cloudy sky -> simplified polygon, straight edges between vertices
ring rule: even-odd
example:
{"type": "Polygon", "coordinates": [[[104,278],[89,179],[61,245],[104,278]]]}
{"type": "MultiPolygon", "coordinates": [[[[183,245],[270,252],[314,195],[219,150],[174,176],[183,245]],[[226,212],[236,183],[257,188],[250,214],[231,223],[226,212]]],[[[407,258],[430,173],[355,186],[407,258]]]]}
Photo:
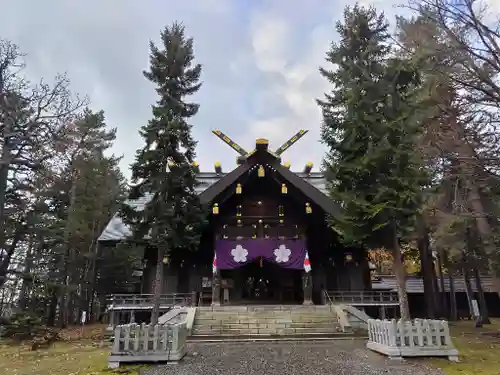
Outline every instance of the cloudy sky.
{"type": "MultiPolygon", "coordinates": [[[[158,40],[161,28],[175,20],[184,21],[189,35],[194,37],[196,58],[203,66],[203,87],[195,99],[202,105],[194,121],[194,136],[199,142],[197,151],[202,170],[213,170],[214,161],[221,161],[224,170],[235,168],[236,153],[210,133],[219,128],[246,149],[251,150],[256,138],[267,137],[273,150],[301,128],[309,129],[310,133],[283,155],[283,160],[292,162],[292,169],[300,170],[307,161],[313,161],[317,171],[325,149],[319,142],[320,115],[315,102],[329,87],[317,72],[331,41],[336,38],[334,24],[342,15],[343,6],[355,3],[350,0],[91,0],[82,1],[58,0],[0,0],[2,19],[0,23],[0,37],[12,40],[27,54],[27,75],[34,80],[53,77],[57,72],[67,72],[75,92],[88,95],[94,109],[105,109],[108,125],[119,129],[114,153],[124,156],[122,166],[127,175],[135,150],[142,145],[137,131],[150,117],[150,106],[156,99],[154,88],[142,77],[142,70],[148,67],[148,40],[158,40]]],[[[391,16],[395,12],[393,0],[369,2],[391,16]]]]}

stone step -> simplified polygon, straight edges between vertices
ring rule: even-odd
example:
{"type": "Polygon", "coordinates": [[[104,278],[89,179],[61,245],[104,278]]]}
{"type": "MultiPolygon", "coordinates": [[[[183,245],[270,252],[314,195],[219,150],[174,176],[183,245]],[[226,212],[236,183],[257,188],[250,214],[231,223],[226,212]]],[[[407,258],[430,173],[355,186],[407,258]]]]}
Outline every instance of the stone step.
{"type": "Polygon", "coordinates": [[[197,314],[197,319],[218,319],[225,318],[229,319],[239,317],[246,317],[260,319],[269,319],[277,317],[283,317],[296,319],[305,318],[303,317],[314,318],[334,317],[337,315],[333,313],[328,313],[326,314],[298,314],[294,315],[290,314],[260,314],[262,315],[254,314],[197,314]]]}
{"type": "Polygon", "coordinates": [[[228,315],[239,314],[319,314],[330,313],[334,310],[329,309],[313,310],[308,310],[303,309],[299,310],[251,310],[247,311],[233,310],[235,311],[229,310],[198,310],[198,313],[203,314],[224,314],[228,315]]]}
{"type": "Polygon", "coordinates": [[[320,313],[315,312],[307,313],[291,313],[283,312],[249,313],[235,313],[231,314],[225,313],[217,313],[213,312],[209,313],[198,313],[197,316],[204,317],[221,317],[244,316],[262,317],[285,316],[291,317],[312,316],[331,316],[336,314],[334,312],[326,311],[328,312],[320,313]]]}
{"type": "Polygon", "coordinates": [[[317,306],[252,306],[225,306],[224,308],[218,307],[213,309],[209,308],[198,308],[193,325],[192,335],[196,337],[263,337],[285,337],[315,335],[334,335],[343,334],[335,313],[328,308],[317,306]]]}
{"type": "Polygon", "coordinates": [[[283,319],[278,318],[274,319],[243,319],[235,320],[231,319],[213,320],[201,320],[195,319],[194,324],[197,325],[210,325],[233,324],[287,324],[292,323],[313,324],[336,323],[338,322],[336,318],[322,319],[300,319],[302,320],[294,319],[283,319]]]}
{"type": "Polygon", "coordinates": [[[339,324],[335,322],[329,321],[327,322],[316,322],[312,323],[300,322],[294,322],[280,323],[270,322],[266,323],[262,322],[254,323],[234,323],[212,324],[201,324],[194,322],[193,329],[205,327],[210,328],[216,328],[220,327],[225,328],[245,328],[249,329],[266,328],[297,328],[318,327],[323,327],[327,328],[333,326],[338,326],[339,324]]]}
{"type": "Polygon", "coordinates": [[[228,305],[224,306],[201,306],[197,309],[202,312],[210,311],[223,312],[240,312],[263,311],[290,311],[294,312],[303,311],[320,311],[331,310],[330,306],[324,305],[271,305],[249,306],[231,306],[228,305]]]}
{"type": "MultiPolygon", "coordinates": [[[[310,334],[306,334],[300,335],[296,334],[290,335],[269,335],[265,334],[241,335],[198,335],[189,337],[187,342],[211,342],[215,343],[220,342],[232,342],[236,343],[241,342],[278,342],[283,341],[287,342],[294,341],[305,341],[332,340],[351,339],[357,336],[352,334],[340,333],[312,333],[310,334]]],[[[365,338],[365,336],[359,336],[365,338]]]]}
{"type": "Polygon", "coordinates": [[[233,335],[252,335],[256,334],[275,335],[297,335],[329,333],[342,333],[340,327],[320,328],[314,328],[270,328],[248,329],[231,329],[227,328],[221,329],[193,329],[193,335],[226,335],[230,336],[233,335]]]}

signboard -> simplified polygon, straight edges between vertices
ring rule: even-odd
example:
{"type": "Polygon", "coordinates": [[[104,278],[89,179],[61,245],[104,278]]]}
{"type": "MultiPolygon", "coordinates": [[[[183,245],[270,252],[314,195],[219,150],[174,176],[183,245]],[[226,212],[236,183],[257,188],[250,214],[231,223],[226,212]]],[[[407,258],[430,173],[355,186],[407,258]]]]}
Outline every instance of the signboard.
{"type": "Polygon", "coordinates": [[[81,322],[82,325],[86,323],[87,317],[87,313],[86,311],[82,311],[81,322]]]}
{"type": "Polygon", "coordinates": [[[478,303],[477,300],[473,299],[471,302],[472,308],[472,313],[475,318],[477,318],[481,315],[480,314],[478,303]]]}

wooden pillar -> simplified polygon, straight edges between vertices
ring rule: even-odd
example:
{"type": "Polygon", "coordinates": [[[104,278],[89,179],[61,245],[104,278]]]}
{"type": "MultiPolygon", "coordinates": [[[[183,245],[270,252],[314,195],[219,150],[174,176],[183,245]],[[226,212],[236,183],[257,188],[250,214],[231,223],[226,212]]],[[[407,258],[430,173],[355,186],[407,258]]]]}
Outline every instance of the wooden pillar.
{"type": "Polygon", "coordinates": [[[306,273],[305,270],[302,277],[302,282],[304,295],[304,299],[303,304],[306,305],[312,305],[312,279],[311,274],[310,272],[306,273]]]}
{"type": "Polygon", "coordinates": [[[193,290],[191,293],[191,299],[190,306],[193,307],[198,305],[197,296],[197,291],[193,290]]]}
{"type": "Polygon", "coordinates": [[[212,287],[212,306],[220,306],[220,272],[217,268],[217,271],[213,274],[212,287]]]}
{"type": "Polygon", "coordinates": [[[133,310],[131,310],[130,315],[130,323],[135,323],[135,311],[133,310]]]}
{"type": "Polygon", "coordinates": [[[380,306],[380,318],[381,320],[385,320],[386,318],[386,310],[385,306],[380,306]]]}
{"type": "Polygon", "coordinates": [[[115,312],[114,310],[110,310],[109,313],[109,326],[113,328],[115,327],[115,312]]]}

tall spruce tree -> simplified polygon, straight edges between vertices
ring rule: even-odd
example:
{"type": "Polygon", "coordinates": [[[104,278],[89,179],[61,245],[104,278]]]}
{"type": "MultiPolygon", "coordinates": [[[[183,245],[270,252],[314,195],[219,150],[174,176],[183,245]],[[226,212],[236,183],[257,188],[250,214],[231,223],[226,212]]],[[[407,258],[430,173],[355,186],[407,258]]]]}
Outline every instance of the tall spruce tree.
{"type": "Polygon", "coordinates": [[[358,5],[344,9],[344,22],[336,24],[340,37],[340,42],[332,45],[327,55],[327,62],[335,66],[332,70],[320,69],[321,73],[334,87],[324,100],[317,100],[323,114],[322,139],[329,149],[325,162],[330,185],[330,195],[344,207],[343,215],[332,219],[334,227],[346,243],[372,247],[384,247],[392,251],[398,287],[402,319],[410,319],[405,283],[406,277],[400,247],[401,240],[413,219],[418,206],[421,173],[415,151],[415,144],[418,128],[417,114],[414,103],[415,88],[418,83],[418,78],[414,71],[403,62],[391,57],[387,22],[383,14],[379,15],[374,8],[365,8],[358,5]]]}
{"type": "Polygon", "coordinates": [[[159,99],[152,109],[153,118],[139,131],[145,142],[145,146],[137,151],[136,159],[132,166],[132,182],[136,184],[133,195],[146,195],[151,198],[142,211],[135,211],[125,204],[121,214],[132,229],[132,240],[141,242],[148,236],[148,245],[157,248],[157,260],[154,290],[155,301],[151,319],[152,325],[158,322],[158,307],[163,281],[163,268],[167,258],[170,263],[181,262],[184,253],[197,247],[204,219],[203,210],[195,191],[196,181],[196,174],[193,166],[196,144],[191,134],[191,126],[187,121],[198,112],[199,105],[185,102],[186,97],[197,92],[201,85],[199,81],[202,68],[200,64],[194,64],[193,39],[185,37],[185,29],[182,24],[174,23],[161,32],[162,47],[158,47],[151,41],[150,46],[150,69],[143,74],[149,81],[155,84],[159,99]]]}

